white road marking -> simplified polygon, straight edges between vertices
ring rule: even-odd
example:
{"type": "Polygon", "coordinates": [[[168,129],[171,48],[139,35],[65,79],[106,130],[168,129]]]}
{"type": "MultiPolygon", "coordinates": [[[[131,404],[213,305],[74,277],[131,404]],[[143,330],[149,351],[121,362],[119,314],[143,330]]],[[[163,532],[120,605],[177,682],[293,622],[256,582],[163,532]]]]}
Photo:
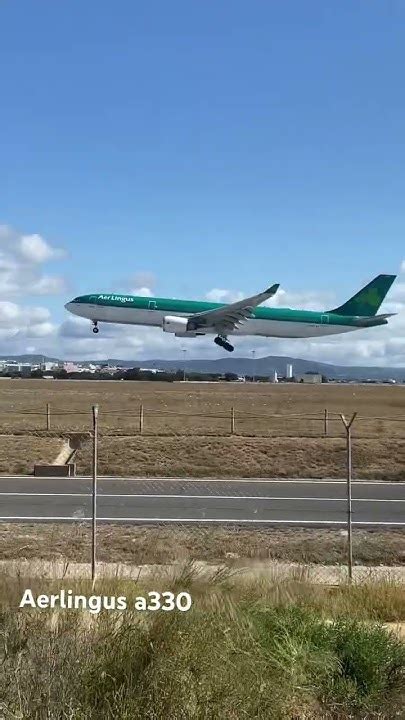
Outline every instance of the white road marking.
{"type": "MultiPolygon", "coordinates": [[[[143,482],[147,483],[152,482],[184,482],[211,483],[217,484],[221,482],[226,483],[275,483],[279,484],[283,483],[310,484],[345,484],[347,479],[321,479],[315,478],[311,479],[277,478],[268,479],[258,478],[187,478],[165,477],[131,477],[101,476],[97,476],[100,482],[105,480],[112,481],[126,481],[143,482]]],[[[0,476],[0,482],[3,480],[20,480],[41,481],[46,480],[61,481],[61,479],[66,479],[70,482],[81,480],[91,481],[91,476],[76,476],[71,478],[51,477],[44,477],[29,475],[25,476],[17,475],[13,476],[0,476]]],[[[400,486],[405,485],[405,481],[383,481],[377,480],[373,481],[358,479],[353,479],[351,485],[389,485],[400,486]]]]}
{"type": "MultiPolygon", "coordinates": [[[[98,498],[145,498],[166,499],[170,498],[179,499],[198,499],[221,500],[263,500],[272,501],[276,500],[285,501],[305,501],[328,502],[347,502],[347,498],[312,497],[270,496],[231,496],[219,495],[155,494],[109,494],[98,492],[98,498]]],[[[0,496],[21,497],[83,497],[88,498],[92,497],[92,493],[46,493],[4,492],[0,492],[0,496]]],[[[364,498],[352,498],[352,502],[404,503],[405,499],[364,498]]]]}
{"type": "MultiPolygon", "coordinates": [[[[314,525],[347,525],[347,520],[338,521],[336,520],[331,521],[325,520],[283,520],[235,519],[227,518],[223,519],[199,518],[161,518],[107,517],[98,517],[97,521],[118,522],[138,522],[175,523],[179,524],[184,523],[235,523],[240,525],[247,524],[286,524],[305,525],[309,524],[314,525]]],[[[91,521],[92,517],[82,517],[46,516],[42,517],[34,516],[1,516],[0,521],[8,521],[12,520],[23,521],[91,521]]],[[[377,522],[369,521],[353,521],[352,525],[371,526],[405,526],[405,522],[397,522],[381,521],[377,522]]]]}

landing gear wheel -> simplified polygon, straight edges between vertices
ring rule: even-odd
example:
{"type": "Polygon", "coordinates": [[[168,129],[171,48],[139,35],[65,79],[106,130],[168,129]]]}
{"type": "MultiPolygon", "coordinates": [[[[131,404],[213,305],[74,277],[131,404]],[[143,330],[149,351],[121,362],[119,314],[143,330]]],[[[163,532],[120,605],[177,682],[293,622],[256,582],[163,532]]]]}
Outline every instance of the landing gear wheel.
{"type": "Polygon", "coordinates": [[[97,334],[99,331],[99,330],[98,326],[97,321],[93,321],[93,329],[92,327],[93,333],[97,334]]]}
{"type": "Polygon", "coordinates": [[[229,352],[233,352],[234,351],[234,347],[228,342],[227,338],[221,336],[217,336],[214,340],[215,343],[229,352]]]}
{"type": "Polygon", "coordinates": [[[99,328],[95,326],[95,328],[94,326],[92,330],[95,334],[99,333],[99,328]]]}

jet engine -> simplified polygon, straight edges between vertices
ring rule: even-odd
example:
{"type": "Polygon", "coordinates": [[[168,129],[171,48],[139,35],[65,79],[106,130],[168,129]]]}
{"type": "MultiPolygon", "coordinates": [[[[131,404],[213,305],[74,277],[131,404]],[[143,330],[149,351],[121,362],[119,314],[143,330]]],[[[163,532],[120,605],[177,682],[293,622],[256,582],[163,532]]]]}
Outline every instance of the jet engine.
{"type": "Polygon", "coordinates": [[[187,331],[188,318],[184,317],[174,316],[164,316],[162,324],[162,328],[164,332],[175,333],[186,333],[187,331]]]}

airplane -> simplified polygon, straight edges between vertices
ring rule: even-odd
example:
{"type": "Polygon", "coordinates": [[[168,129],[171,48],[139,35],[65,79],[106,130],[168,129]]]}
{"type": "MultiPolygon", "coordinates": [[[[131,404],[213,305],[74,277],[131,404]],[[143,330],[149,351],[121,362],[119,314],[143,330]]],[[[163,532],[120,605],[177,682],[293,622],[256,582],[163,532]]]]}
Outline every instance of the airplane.
{"type": "Polygon", "coordinates": [[[160,327],[165,332],[183,338],[214,334],[214,343],[231,353],[235,347],[229,342],[228,335],[236,335],[284,338],[306,338],[338,334],[387,324],[389,318],[396,313],[376,314],[395,279],[396,275],[380,274],[342,305],[331,310],[313,311],[273,307],[258,307],[276,294],[280,284],[275,284],[258,294],[230,304],[201,301],[115,294],[95,294],[79,296],[67,303],[65,307],[69,312],[92,321],[94,334],[99,332],[98,322],[160,327]]]}

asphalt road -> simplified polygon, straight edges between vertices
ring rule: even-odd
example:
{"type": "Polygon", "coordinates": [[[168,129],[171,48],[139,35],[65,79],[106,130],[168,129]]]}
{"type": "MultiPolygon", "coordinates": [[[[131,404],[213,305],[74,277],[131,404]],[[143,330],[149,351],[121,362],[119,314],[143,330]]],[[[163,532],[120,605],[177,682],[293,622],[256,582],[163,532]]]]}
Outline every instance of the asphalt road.
{"type": "MultiPolygon", "coordinates": [[[[99,521],[140,523],[167,522],[227,524],[227,523],[276,525],[281,524],[324,526],[345,525],[347,517],[346,481],[294,480],[219,480],[100,478],[98,483],[97,513],[99,521]]],[[[0,521],[31,522],[58,521],[80,521],[91,519],[92,501],[91,497],[92,483],[90,478],[0,477],[0,521]]],[[[355,525],[405,527],[405,483],[363,482],[352,482],[352,518],[355,525]]]]}

